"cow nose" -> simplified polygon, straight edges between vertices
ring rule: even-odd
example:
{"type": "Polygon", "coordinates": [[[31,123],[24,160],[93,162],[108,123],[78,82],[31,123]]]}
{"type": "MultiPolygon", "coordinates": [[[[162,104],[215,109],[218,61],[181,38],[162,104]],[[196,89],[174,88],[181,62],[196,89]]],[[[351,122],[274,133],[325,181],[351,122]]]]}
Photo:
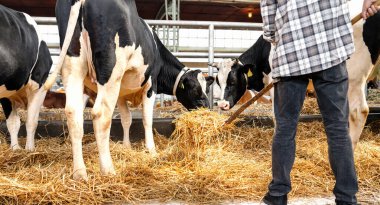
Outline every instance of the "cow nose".
{"type": "Polygon", "coordinates": [[[222,109],[223,110],[229,110],[230,108],[230,103],[228,101],[222,100],[224,101],[218,101],[218,107],[222,109]]]}

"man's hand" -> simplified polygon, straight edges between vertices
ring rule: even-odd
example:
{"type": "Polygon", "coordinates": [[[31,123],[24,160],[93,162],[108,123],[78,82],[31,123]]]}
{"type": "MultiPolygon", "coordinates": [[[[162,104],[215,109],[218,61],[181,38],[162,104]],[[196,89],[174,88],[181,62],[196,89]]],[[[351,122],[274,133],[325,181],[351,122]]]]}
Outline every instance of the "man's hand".
{"type": "Polygon", "coordinates": [[[375,5],[376,1],[377,0],[364,0],[363,4],[362,15],[363,19],[366,19],[375,14],[380,10],[380,6],[379,5],[375,5]]]}

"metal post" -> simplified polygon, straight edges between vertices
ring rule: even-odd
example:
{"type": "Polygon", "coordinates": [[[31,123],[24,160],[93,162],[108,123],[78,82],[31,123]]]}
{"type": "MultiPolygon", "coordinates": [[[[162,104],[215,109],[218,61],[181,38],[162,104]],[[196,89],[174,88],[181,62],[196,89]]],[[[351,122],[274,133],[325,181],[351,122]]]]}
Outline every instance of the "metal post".
{"type": "MultiPolygon", "coordinates": [[[[171,8],[172,14],[172,20],[175,20],[173,21],[177,20],[177,15],[176,17],[177,10],[176,12],[177,7],[176,4],[176,0],[172,0],[172,4],[171,8]]],[[[176,42],[174,41],[176,41],[176,37],[175,33],[176,31],[176,27],[172,27],[172,52],[176,52],[175,47],[176,42]]]]}
{"type": "MultiPolygon", "coordinates": [[[[210,64],[214,62],[214,24],[210,24],[209,27],[209,60],[208,58],[209,64],[210,64]]],[[[213,85],[211,85],[209,93],[210,107],[210,109],[213,109],[213,85]]],[[[209,66],[208,68],[208,72],[209,76],[213,76],[213,67],[209,66]]]]}
{"type": "MultiPolygon", "coordinates": [[[[167,36],[169,36],[168,31],[168,26],[164,25],[163,28],[163,44],[166,46],[168,46],[168,41],[169,37],[167,36]]],[[[165,19],[166,21],[169,20],[168,7],[168,0],[165,0],[165,19]]]]}

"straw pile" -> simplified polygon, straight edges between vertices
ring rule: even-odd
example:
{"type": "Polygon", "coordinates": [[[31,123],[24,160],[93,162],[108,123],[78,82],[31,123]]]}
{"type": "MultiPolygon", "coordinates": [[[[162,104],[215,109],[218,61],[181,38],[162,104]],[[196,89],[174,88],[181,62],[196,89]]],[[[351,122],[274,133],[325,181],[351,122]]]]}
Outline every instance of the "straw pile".
{"type": "Polygon", "coordinates": [[[368,92],[367,101],[370,106],[372,105],[373,106],[380,106],[380,89],[368,89],[368,92]]]}
{"type": "MultiPolygon", "coordinates": [[[[156,134],[155,139],[159,155],[155,159],[146,153],[141,143],[134,144],[133,150],[127,150],[119,143],[111,143],[111,150],[117,176],[100,176],[97,150],[93,136],[85,136],[83,148],[84,157],[88,170],[89,178],[87,182],[77,182],[72,180],[72,164],[71,146],[69,139],[55,138],[38,140],[36,152],[17,151],[13,153],[4,142],[0,147],[0,204],[45,204],[50,202],[54,204],[71,204],[140,203],[152,201],[168,202],[173,200],[197,204],[215,204],[229,200],[259,201],[266,191],[271,175],[270,169],[272,128],[220,126],[227,117],[205,110],[180,115],[176,122],[177,127],[171,140],[156,134]]],[[[293,190],[290,197],[304,197],[331,196],[334,180],[328,164],[326,138],[323,132],[323,126],[319,123],[300,124],[297,139],[297,158],[292,172],[293,190]]],[[[355,155],[360,184],[359,200],[379,203],[380,185],[380,126],[377,125],[365,130],[355,155]]]]}

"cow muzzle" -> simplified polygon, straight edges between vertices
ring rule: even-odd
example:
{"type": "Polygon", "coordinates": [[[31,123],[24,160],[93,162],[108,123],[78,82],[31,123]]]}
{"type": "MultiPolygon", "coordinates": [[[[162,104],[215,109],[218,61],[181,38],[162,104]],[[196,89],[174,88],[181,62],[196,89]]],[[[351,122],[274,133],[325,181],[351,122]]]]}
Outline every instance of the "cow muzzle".
{"type": "Polygon", "coordinates": [[[220,109],[225,110],[229,110],[230,108],[230,103],[228,101],[222,100],[220,101],[218,101],[217,104],[220,109]]]}

